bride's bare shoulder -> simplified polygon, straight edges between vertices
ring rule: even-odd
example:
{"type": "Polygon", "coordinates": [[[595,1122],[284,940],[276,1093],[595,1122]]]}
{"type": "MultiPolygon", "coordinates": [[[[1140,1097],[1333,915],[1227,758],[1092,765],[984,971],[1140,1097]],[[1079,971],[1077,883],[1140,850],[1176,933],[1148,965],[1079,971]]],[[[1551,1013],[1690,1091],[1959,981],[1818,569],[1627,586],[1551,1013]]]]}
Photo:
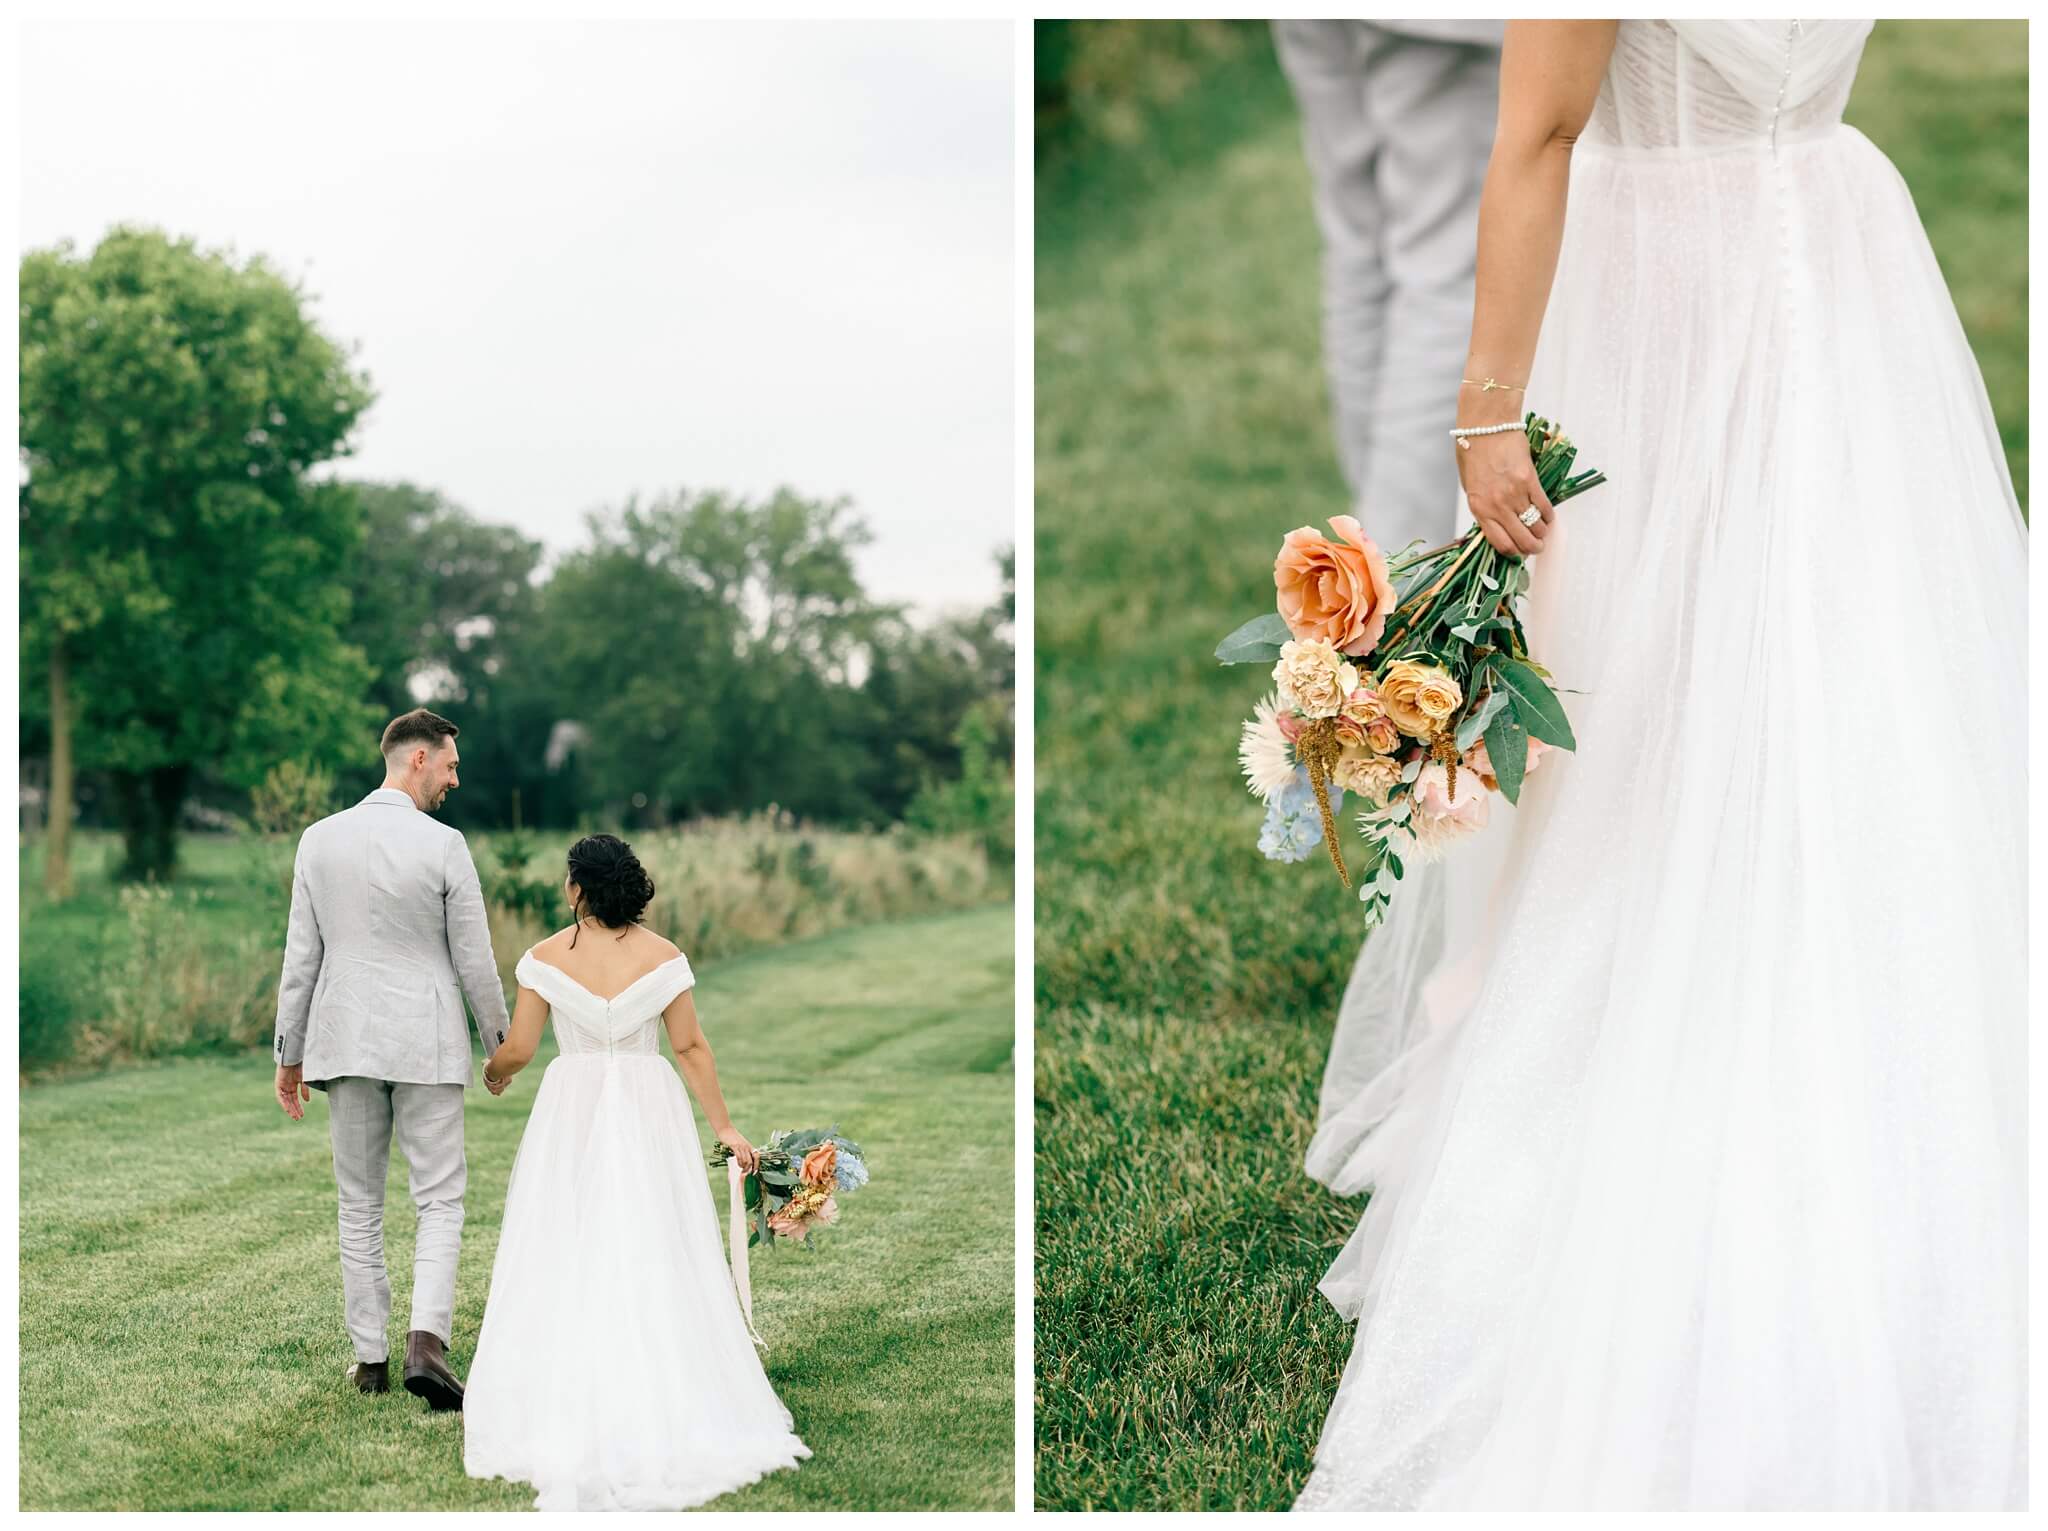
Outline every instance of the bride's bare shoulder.
{"type": "Polygon", "coordinates": [[[554,954],[568,949],[575,927],[571,926],[561,929],[535,943],[531,949],[534,955],[545,961],[553,960],[554,954]]]}
{"type": "Polygon", "coordinates": [[[666,959],[681,955],[680,949],[673,941],[648,927],[640,926],[641,931],[653,949],[666,959]]]}

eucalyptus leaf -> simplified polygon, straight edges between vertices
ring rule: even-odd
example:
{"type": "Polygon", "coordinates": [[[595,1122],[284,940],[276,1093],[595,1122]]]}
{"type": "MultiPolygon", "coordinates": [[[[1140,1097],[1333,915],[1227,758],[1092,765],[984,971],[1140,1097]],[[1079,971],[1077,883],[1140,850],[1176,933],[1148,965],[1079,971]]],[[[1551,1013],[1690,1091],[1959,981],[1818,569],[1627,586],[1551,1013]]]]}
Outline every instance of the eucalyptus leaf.
{"type": "Polygon", "coordinates": [[[1460,752],[1469,750],[1485,731],[1496,715],[1509,705],[1510,698],[1504,690],[1496,689],[1475,709],[1469,712],[1458,728],[1455,742],[1460,752]]]}
{"type": "Polygon", "coordinates": [[[1512,709],[1506,709],[1495,717],[1486,732],[1487,755],[1502,794],[1510,804],[1517,804],[1525,773],[1528,750],[1528,733],[1521,725],[1512,709]]]}
{"type": "Polygon", "coordinates": [[[1219,644],[1215,652],[1216,658],[1223,664],[1270,663],[1278,659],[1281,647],[1291,636],[1283,618],[1275,611],[1254,619],[1234,631],[1219,644]]]}
{"type": "Polygon", "coordinates": [[[1502,686],[1512,693],[1518,721],[1536,738],[1555,747],[1570,750],[1575,749],[1575,739],[1563,706],[1542,677],[1525,662],[1503,657],[1495,660],[1491,668],[1502,686]]]}

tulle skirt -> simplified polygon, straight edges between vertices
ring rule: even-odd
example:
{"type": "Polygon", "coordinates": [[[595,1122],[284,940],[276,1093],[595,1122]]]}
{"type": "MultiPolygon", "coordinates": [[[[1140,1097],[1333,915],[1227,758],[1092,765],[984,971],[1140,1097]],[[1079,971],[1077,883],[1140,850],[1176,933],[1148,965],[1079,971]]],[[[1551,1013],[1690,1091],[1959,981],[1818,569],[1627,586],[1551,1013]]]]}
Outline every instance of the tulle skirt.
{"type": "Polygon", "coordinates": [[[1309,1172],[1341,1192],[1374,1192],[1323,1290],[1360,1327],[1299,1508],[1969,1508],[2025,1505],[2026,540],[1981,379],[1902,180],[1860,133],[1845,128],[1780,150],[1702,155],[1583,146],[1575,156],[1564,249],[1528,395],[1612,482],[1566,507],[1533,573],[1531,647],[1565,688],[1580,747],[1545,758],[1483,848],[1416,881],[1365,949],[1337,1030],[1309,1172]]]}
{"type": "Polygon", "coordinates": [[[470,1475],[530,1482],[540,1509],[681,1509],[702,1503],[810,1455],[764,1373],[731,1282],[691,1111],[674,1068],[657,1054],[563,1055],[546,1068],[512,1172],[488,1302],[465,1397],[465,1467],[470,1475]]]}

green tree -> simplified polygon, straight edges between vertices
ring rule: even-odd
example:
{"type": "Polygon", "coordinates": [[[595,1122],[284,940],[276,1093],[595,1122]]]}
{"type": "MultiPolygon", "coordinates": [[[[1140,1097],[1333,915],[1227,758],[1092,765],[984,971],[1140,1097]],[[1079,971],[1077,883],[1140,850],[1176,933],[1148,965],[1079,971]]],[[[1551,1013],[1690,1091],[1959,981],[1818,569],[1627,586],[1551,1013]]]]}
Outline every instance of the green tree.
{"type": "Polygon", "coordinates": [[[864,595],[851,556],[870,536],[847,502],[808,500],[785,489],[760,502],[720,493],[680,493],[589,519],[590,545],[564,559],[542,592],[545,645],[558,690],[588,738],[581,765],[592,792],[618,817],[647,822],[778,804],[801,815],[842,820],[874,816],[842,727],[873,639],[891,614],[864,595]]]}
{"type": "Polygon", "coordinates": [[[360,546],[359,508],[347,487],[308,478],[315,465],[341,454],[371,396],[367,382],[306,316],[301,290],[258,258],[244,262],[150,230],[120,228],[82,258],[68,244],[24,256],[20,281],[21,592],[24,676],[47,686],[51,757],[51,889],[61,896],[68,878],[64,839],[75,767],[107,771],[126,837],[125,876],[164,877],[175,869],[177,814],[198,769],[253,788],[276,761],[339,759],[368,727],[364,657],[339,638],[348,599],[339,574],[360,546]]]}
{"type": "Polygon", "coordinates": [[[383,720],[422,703],[448,715],[463,729],[464,784],[441,811],[447,822],[466,828],[525,822],[570,822],[574,804],[563,795],[571,781],[547,767],[546,751],[554,722],[561,714],[545,643],[535,641],[542,594],[535,580],[545,549],[516,529],[483,521],[435,491],[404,483],[359,483],[354,488],[364,514],[364,546],[347,571],[352,603],[346,638],[368,656],[373,675],[369,702],[383,720]]]}
{"type": "Polygon", "coordinates": [[[508,633],[532,616],[536,601],[534,576],[543,556],[542,545],[511,527],[484,522],[437,492],[408,483],[359,482],[352,485],[362,513],[364,542],[349,566],[350,614],[344,637],[366,655],[373,673],[368,701],[388,718],[422,704],[467,702],[473,687],[498,671],[508,633]]]}

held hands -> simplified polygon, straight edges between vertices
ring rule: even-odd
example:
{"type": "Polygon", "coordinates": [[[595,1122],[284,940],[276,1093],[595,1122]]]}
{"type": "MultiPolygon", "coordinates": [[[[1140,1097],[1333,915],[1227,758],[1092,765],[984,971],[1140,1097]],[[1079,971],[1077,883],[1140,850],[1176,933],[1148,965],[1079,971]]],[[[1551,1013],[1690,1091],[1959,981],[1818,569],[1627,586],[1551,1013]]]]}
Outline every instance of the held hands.
{"type": "Polygon", "coordinates": [[[284,1113],[293,1121],[302,1120],[304,1113],[304,1104],[310,1100],[310,1089],[303,1081],[303,1065],[280,1065],[276,1070],[275,1095],[284,1113]]]}
{"type": "Polygon", "coordinates": [[[1552,504],[1540,485],[1525,432],[1508,431],[1496,434],[1468,437],[1453,445],[1460,478],[1476,522],[1495,550],[1506,555],[1529,556],[1541,550],[1555,516],[1552,504]],[[1541,515],[1531,526],[1521,519],[1532,505],[1541,515]]]}
{"type": "Polygon", "coordinates": [[[502,1095],[509,1086],[510,1076],[498,1077],[493,1072],[491,1059],[487,1059],[483,1067],[483,1077],[487,1088],[494,1097],[502,1095]]]}
{"type": "Polygon", "coordinates": [[[752,1174],[758,1162],[758,1155],[749,1141],[734,1127],[729,1124],[716,1132],[717,1139],[731,1150],[734,1161],[738,1163],[742,1174],[752,1174]]]}

